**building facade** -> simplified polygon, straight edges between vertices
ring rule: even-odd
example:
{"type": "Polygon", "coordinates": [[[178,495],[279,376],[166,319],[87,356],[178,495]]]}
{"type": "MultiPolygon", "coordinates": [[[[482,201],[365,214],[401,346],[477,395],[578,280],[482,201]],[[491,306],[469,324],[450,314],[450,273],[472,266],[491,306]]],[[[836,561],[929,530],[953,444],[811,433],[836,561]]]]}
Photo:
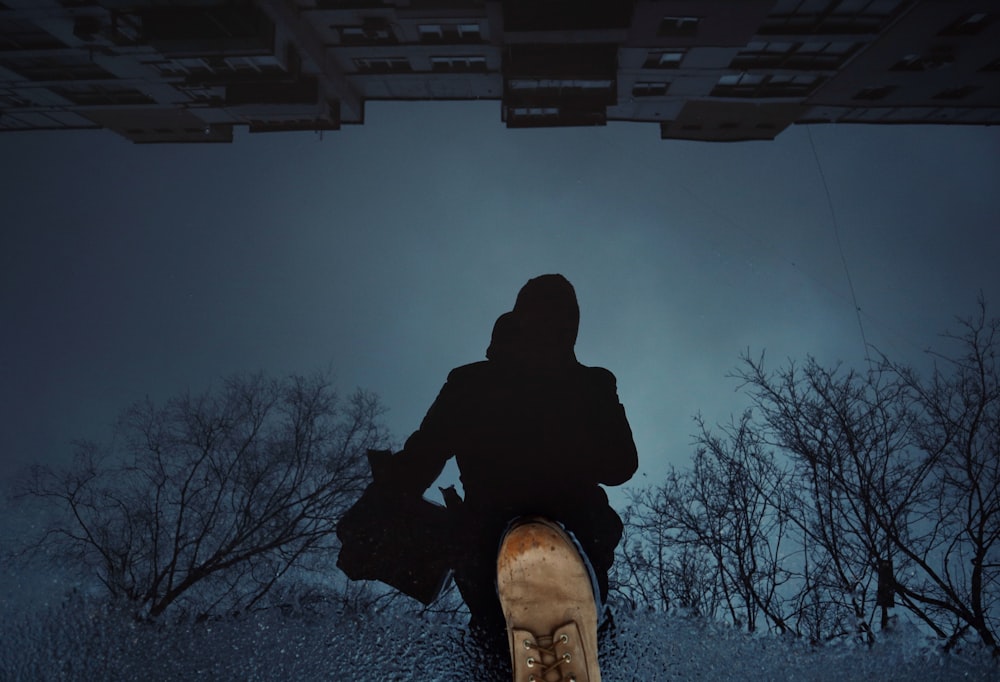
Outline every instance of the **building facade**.
{"type": "Polygon", "coordinates": [[[0,130],[109,129],[135,142],[231,142],[235,125],[257,132],[338,130],[342,125],[363,123],[365,103],[374,100],[496,100],[506,127],[603,125],[612,120],[659,124],[661,138],[726,141],[771,139],[794,122],[1000,124],[1000,2],[983,0],[555,0],[0,0],[0,130]]]}

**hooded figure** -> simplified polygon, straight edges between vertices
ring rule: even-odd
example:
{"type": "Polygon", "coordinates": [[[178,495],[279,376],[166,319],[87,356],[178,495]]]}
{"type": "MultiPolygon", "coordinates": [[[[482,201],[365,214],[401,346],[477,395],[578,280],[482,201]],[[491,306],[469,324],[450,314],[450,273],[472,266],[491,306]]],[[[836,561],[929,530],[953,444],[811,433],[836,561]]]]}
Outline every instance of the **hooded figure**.
{"type": "Polygon", "coordinates": [[[531,280],[520,290],[513,310],[497,318],[486,360],[454,369],[418,429],[392,461],[392,484],[399,494],[419,496],[436,480],[448,459],[455,456],[465,495],[453,535],[446,544],[452,554],[456,581],[471,613],[473,626],[488,633],[505,631],[495,589],[497,547],[509,522],[522,516],[541,516],[561,522],[575,536],[593,568],[602,601],[608,593],[607,575],[623,526],[600,485],[618,485],[627,481],[637,469],[637,455],[631,431],[617,394],[615,376],[605,369],[583,366],[574,354],[580,312],[573,287],[562,275],[544,275],[531,280]]]}

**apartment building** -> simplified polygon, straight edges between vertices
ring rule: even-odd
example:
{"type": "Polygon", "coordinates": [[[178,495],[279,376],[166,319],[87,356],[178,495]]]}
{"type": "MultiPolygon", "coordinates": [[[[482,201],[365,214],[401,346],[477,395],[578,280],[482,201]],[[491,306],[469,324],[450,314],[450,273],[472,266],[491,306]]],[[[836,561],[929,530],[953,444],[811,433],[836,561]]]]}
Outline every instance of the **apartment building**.
{"type": "Polygon", "coordinates": [[[588,2],[551,0],[0,0],[0,130],[109,129],[135,142],[228,142],[236,125],[254,132],[338,130],[342,125],[364,124],[365,102],[377,100],[496,100],[499,120],[509,128],[596,125],[618,120],[658,125],[661,138],[715,141],[768,140],[793,123],[922,123],[988,125],[1000,123],[1000,5],[986,0],[607,0],[588,2]]]}

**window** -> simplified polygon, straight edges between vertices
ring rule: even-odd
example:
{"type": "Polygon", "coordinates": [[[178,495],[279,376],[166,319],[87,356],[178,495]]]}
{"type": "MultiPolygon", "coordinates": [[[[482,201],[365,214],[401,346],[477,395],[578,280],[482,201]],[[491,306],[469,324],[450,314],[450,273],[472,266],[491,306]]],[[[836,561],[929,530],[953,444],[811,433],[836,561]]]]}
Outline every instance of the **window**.
{"type": "Polygon", "coordinates": [[[711,92],[711,96],[764,98],[781,97],[802,97],[811,93],[824,80],[818,75],[795,75],[777,74],[767,75],[743,73],[743,74],[722,76],[711,92]]]}
{"type": "Polygon", "coordinates": [[[481,29],[479,24],[458,24],[457,29],[458,35],[463,41],[474,40],[481,40],[481,29]]]}
{"type": "Polygon", "coordinates": [[[778,0],[765,20],[758,29],[760,35],[773,34],[869,34],[879,32],[902,7],[907,0],[778,0]]]}
{"type": "Polygon", "coordinates": [[[381,0],[315,0],[316,7],[319,9],[348,9],[353,10],[367,8],[383,8],[386,4],[381,0]]]}
{"type": "Polygon", "coordinates": [[[535,117],[533,118],[546,117],[557,117],[559,114],[559,107],[514,107],[511,112],[516,116],[535,117]]]}
{"type": "Polygon", "coordinates": [[[366,34],[364,28],[360,26],[332,26],[339,34],[341,43],[346,44],[356,44],[366,42],[366,34]]]}
{"type": "Polygon", "coordinates": [[[70,112],[63,112],[51,111],[47,112],[35,111],[20,111],[16,113],[6,112],[0,118],[0,129],[15,130],[59,129],[74,128],[80,129],[100,127],[91,121],[70,112]]]}
{"type": "Polygon", "coordinates": [[[747,43],[745,48],[738,53],[731,64],[731,68],[738,69],[763,68],[777,68],[795,51],[800,43],[775,41],[767,42],[754,41],[747,43]]]}
{"type": "Polygon", "coordinates": [[[262,11],[250,4],[227,4],[223,5],[191,7],[175,6],[154,6],[113,15],[113,31],[119,44],[151,44],[162,54],[169,56],[193,56],[209,54],[260,53],[271,52],[274,44],[275,26],[262,11]]]}
{"type": "Polygon", "coordinates": [[[222,60],[226,67],[232,72],[250,74],[257,74],[280,73],[284,72],[284,68],[277,57],[273,55],[260,55],[258,56],[243,56],[227,57],[222,60]]]}
{"type": "Polygon", "coordinates": [[[473,23],[461,23],[457,24],[418,24],[418,30],[420,42],[441,44],[448,43],[477,43],[482,41],[481,28],[479,24],[473,23]]]}
{"type": "Polygon", "coordinates": [[[73,32],[74,36],[84,41],[89,42],[96,40],[103,26],[103,22],[101,17],[93,15],[80,15],[74,18],[74,27],[73,32]]]}
{"type": "Polygon", "coordinates": [[[926,54],[910,54],[906,55],[890,68],[894,71],[926,71],[936,69],[951,64],[954,60],[954,54],[951,46],[939,46],[931,48],[926,54]]]}
{"type": "Polygon", "coordinates": [[[751,74],[744,73],[736,75],[725,75],[721,77],[711,94],[716,95],[726,95],[733,96],[741,94],[745,96],[753,96],[754,92],[765,82],[765,75],[751,74]]]}
{"type": "Polygon", "coordinates": [[[978,86],[968,85],[959,87],[946,89],[934,95],[931,99],[940,100],[958,100],[964,98],[980,89],[978,86]]]}
{"type": "Polygon", "coordinates": [[[549,107],[554,106],[569,107],[569,113],[562,111],[562,117],[569,115],[576,116],[582,110],[599,110],[603,112],[605,107],[617,102],[617,91],[616,80],[612,78],[514,78],[505,79],[504,103],[509,107],[549,107]]]}
{"type": "Polygon", "coordinates": [[[942,30],[939,35],[945,36],[974,35],[978,33],[991,23],[994,17],[987,13],[980,13],[966,15],[942,30]]]}
{"type": "Polygon", "coordinates": [[[66,47],[64,43],[31,22],[14,17],[5,17],[0,20],[0,51],[28,50],[41,49],[53,49],[66,47]]]}
{"type": "Polygon", "coordinates": [[[190,72],[190,70],[177,64],[177,60],[166,60],[168,61],[156,62],[149,64],[157,69],[161,76],[168,78],[185,78],[190,72]]]}
{"type": "Polygon", "coordinates": [[[488,67],[485,56],[457,56],[433,57],[430,58],[432,71],[437,72],[486,72],[488,67]]]}
{"type": "Polygon", "coordinates": [[[558,107],[550,106],[543,107],[539,106],[514,106],[505,108],[506,117],[504,117],[508,127],[530,127],[559,125],[561,118],[561,112],[558,107]]]}
{"type": "Polygon", "coordinates": [[[649,54],[644,64],[644,68],[649,68],[668,69],[679,68],[684,56],[684,51],[678,50],[668,50],[666,51],[654,51],[649,54]]]}
{"type": "Polygon", "coordinates": [[[583,2],[579,0],[505,0],[502,4],[504,30],[511,32],[597,30],[627,29],[631,26],[634,7],[635,3],[620,0],[599,2],[583,2]]]}
{"type": "Polygon", "coordinates": [[[34,81],[63,81],[86,80],[113,79],[114,75],[90,61],[88,55],[75,53],[57,56],[15,57],[0,60],[0,65],[24,77],[34,81]]]}
{"type": "Polygon", "coordinates": [[[632,90],[632,95],[636,97],[649,97],[666,95],[669,87],[669,82],[649,82],[641,81],[634,84],[632,90]]]}
{"type": "Polygon", "coordinates": [[[151,63],[166,78],[182,78],[189,82],[219,81],[235,77],[241,79],[273,76],[287,73],[277,57],[273,55],[264,55],[260,56],[228,57],[202,57],[178,58],[151,63]]]}
{"type": "Polygon", "coordinates": [[[310,131],[315,132],[327,130],[338,130],[340,125],[337,121],[326,118],[308,118],[304,119],[286,119],[250,120],[249,133],[284,131],[310,131]]]}
{"type": "Polygon", "coordinates": [[[101,105],[133,105],[152,104],[154,100],[141,91],[115,83],[83,83],[49,88],[54,93],[78,105],[84,106],[101,105]]]}
{"type": "Polygon", "coordinates": [[[140,43],[142,36],[142,23],[141,19],[138,15],[125,13],[118,11],[113,11],[111,17],[111,29],[112,41],[116,44],[122,46],[127,46],[136,45],[140,43]]]}
{"type": "Polygon", "coordinates": [[[798,44],[796,49],[785,62],[782,68],[795,69],[822,70],[836,70],[861,46],[857,43],[841,41],[810,41],[798,44]]]}
{"type": "Polygon", "coordinates": [[[315,77],[304,77],[297,81],[291,82],[276,81],[272,82],[255,82],[231,83],[226,86],[225,99],[227,105],[262,104],[314,104],[319,101],[319,93],[318,82],[315,77]]]}
{"type": "Polygon", "coordinates": [[[755,96],[762,97],[801,97],[810,94],[823,80],[820,76],[812,75],[770,75],[763,86],[755,96]]]}
{"type": "Polygon", "coordinates": [[[354,63],[359,72],[364,73],[380,74],[393,73],[405,73],[412,72],[412,67],[409,61],[406,57],[387,57],[383,58],[355,58],[354,63]]]}
{"type": "Polygon", "coordinates": [[[143,37],[151,41],[225,41],[236,38],[254,38],[272,32],[273,27],[262,12],[249,5],[224,5],[212,7],[151,7],[136,11],[142,27],[143,37]]]}
{"type": "Polygon", "coordinates": [[[12,90],[0,90],[0,106],[7,108],[19,108],[31,106],[33,103],[30,99],[12,90]]]}
{"type": "Polygon", "coordinates": [[[661,21],[658,30],[658,36],[695,36],[700,22],[700,17],[680,16],[665,16],[661,21]]]}
{"type": "Polygon", "coordinates": [[[222,85],[186,85],[179,87],[179,90],[188,96],[193,102],[200,105],[215,106],[223,106],[225,102],[226,92],[226,87],[222,85]]]}
{"type": "Polygon", "coordinates": [[[444,42],[444,27],[439,24],[424,24],[418,26],[418,30],[421,42],[426,42],[430,43],[439,42],[444,42]]]}
{"type": "Polygon", "coordinates": [[[732,69],[780,69],[809,70],[835,70],[841,67],[851,55],[861,47],[859,43],[840,41],[824,41],[795,42],[779,41],[761,42],[757,41],[748,43],[745,49],[741,50],[731,64],[732,69]]]}
{"type": "Polygon", "coordinates": [[[557,126],[604,125],[606,121],[606,113],[602,110],[598,110],[566,108],[555,106],[511,106],[505,108],[503,118],[509,128],[548,127],[557,126]]]}
{"type": "Polygon", "coordinates": [[[582,93],[607,91],[613,87],[613,81],[609,79],[532,79],[514,78],[507,81],[508,88],[517,91],[528,91],[552,93],[562,93],[573,92],[582,93]]]}
{"type": "Polygon", "coordinates": [[[366,18],[361,25],[339,26],[332,26],[339,32],[341,43],[349,45],[363,45],[394,44],[398,42],[394,33],[388,21],[382,18],[366,18]]]}
{"type": "Polygon", "coordinates": [[[922,71],[926,68],[920,55],[914,54],[910,54],[905,56],[899,61],[891,67],[891,70],[901,71],[899,70],[912,71],[922,71]]]}
{"type": "Polygon", "coordinates": [[[896,89],[894,86],[882,85],[884,86],[871,86],[864,88],[853,96],[853,99],[860,100],[880,100],[884,98],[890,93],[896,89]]]}

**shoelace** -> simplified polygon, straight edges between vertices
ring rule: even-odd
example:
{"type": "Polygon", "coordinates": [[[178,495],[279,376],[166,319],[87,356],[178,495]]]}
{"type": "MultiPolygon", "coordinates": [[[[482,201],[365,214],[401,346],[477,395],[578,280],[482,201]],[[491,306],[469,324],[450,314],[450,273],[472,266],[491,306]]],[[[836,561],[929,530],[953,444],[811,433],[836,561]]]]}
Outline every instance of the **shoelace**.
{"type": "Polygon", "coordinates": [[[571,654],[567,652],[560,655],[556,648],[556,643],[566,644],[570,641],[568,635],[563,634],[553,642],[551,637],[545,638],[538,638],[538,642],[527,639],[523,640],[523,645],[527,651],[536,650],[540,657],[528,656],[526,663],[528,668],[538,668],[538,674],[533,673],[528,676],[527,682],[542,682],[547,679],[548,672],[558,671],[562,682],[575,682],[577,678],[575,674],[571,672],[563,677],[562,666],[572,662],[571,654]],[[552,643],[547,646],[542,642],[548,640],[552,643]]]}

